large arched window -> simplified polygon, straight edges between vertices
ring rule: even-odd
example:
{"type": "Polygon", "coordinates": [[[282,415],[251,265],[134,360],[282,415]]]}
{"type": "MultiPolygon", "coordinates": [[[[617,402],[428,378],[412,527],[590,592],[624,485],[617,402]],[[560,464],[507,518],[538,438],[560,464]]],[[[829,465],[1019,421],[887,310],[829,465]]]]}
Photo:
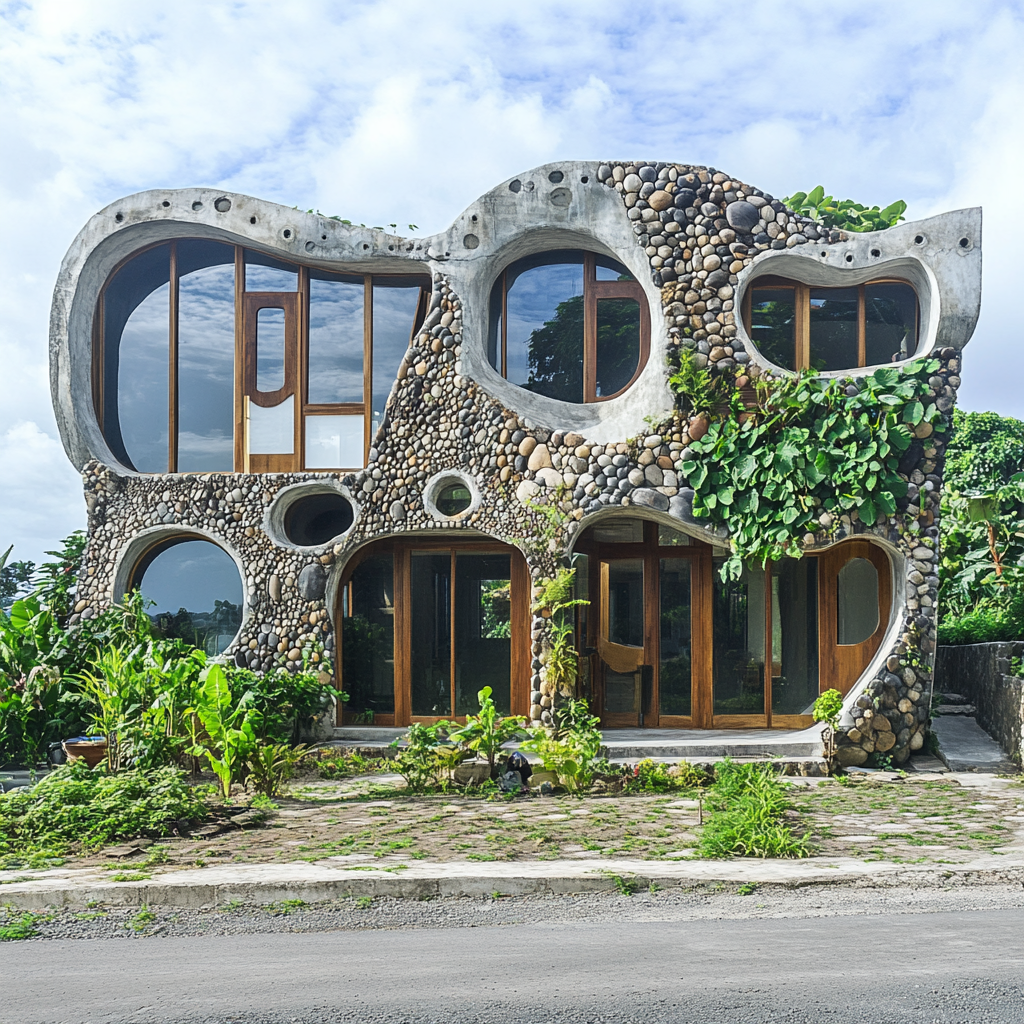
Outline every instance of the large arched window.
{"type": "Polygon", "coordinates": [[[889,363],[912,357],[918,344],[919,314],[917,295],[909,283],[896,280],[877,281],[845,288],[820,288],[777,277],[761,277],[750,285],[744,299],[744,322],[749,335],[764,358],[787,369],[841,370],[889,363]]]}
{"type": "Polygon", "coordinates": [[[624,266],[606,257],[583,251],[562,250],[540,253],[515,262],[502,273],[491,292],[489,358],[492,366],[510,381],[530,391],[562,401],[576,403],[601,401],[620,394],[637,378],[647,359],[650,343],[650,322],[646,299],[640,285],[624,266]]]}
{"type": "Polygon", "coordinates": [[[252,250],[205,239],[184,239],[155,245],[132,256],[115,271],[101,293],[96,322],[93,396],[104,435],[117,460],[141,472],[281,471],[361,468],[403,355],[425,313],[430,281],[420,276],[343,275],[290,264],[252,250]]]}
{"type": "Polygon", "coordinates": [[[138,588],[149,606],[148,611],[157,634],[165,638],[181,638],[213,655],[221,654],[234,639],[241,625],[243,605],[242,581],[236,564],[224,550],[212,542],[192,536],[182,536],[162,541],[150,548],[133,568],[129,589],[138,588]]]}

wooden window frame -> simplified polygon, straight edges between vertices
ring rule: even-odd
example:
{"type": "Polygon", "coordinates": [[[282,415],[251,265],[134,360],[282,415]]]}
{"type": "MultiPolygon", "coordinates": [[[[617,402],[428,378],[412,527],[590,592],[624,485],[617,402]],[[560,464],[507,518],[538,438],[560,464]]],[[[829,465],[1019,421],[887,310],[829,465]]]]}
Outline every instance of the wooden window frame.
{"type": "MultiPolygon", "coordinates": [[[[364,467],[305,468],[305,417],[317,415],[363,415],[363,466],[372,442],[373,337],[373,283],[397,277],[417,280],[421,287],[409,340],[410,345],[427,314],[432,285],[426,274],[346,274],[339,270],[338,276],[363,278],[363,390],[362,403],[308,403],[309,339],[309,266],[279,259],[297,272],[295,292],[250,292],[246,290],[245,252],[253,248],[234,244],[234,327],[235,337],[233,394],[234,450],[232,473],[292,471],[334,473],[358,470],[364,467]],[[295,450],[292,456],[269,456],[266,466],[252,471],[246,447],[246,399],[262,406],[275,405],[290,393],[295,396],[295,450]],[[273,395],[258,393],[255,388],[255,320],[258,309],[275,306],[286,305],[286,335],[285,386],[273,395]]],[[[178,377],[179,284],[177,242],[191,240],[189,236],[143,245],[113,266],[99,292],[92,325],[91,396],[98,427],[104,433],[105,383],[105,298],[108,285],[129,262],[148,250],[168,244],[170,252],[168,347],[168,456],[166,473],[179,475],[178,463],[179,390],[178,377]]]]}
{"type": "Polygon", "coordinates": [[[748,337],[754,342],[751,327],[753,293],[757,288],[794,289],[794,366],[782,368],[795,372],[810,367],[810,294],[812,290],[844,290],[856,287],[858,294],[857,333],[858,365],[827,372],[840,373],[847,369],[858,369],[866,366],[866,336],[867,330],[865,293],[868,287],[884,284],[899,284],[911,288],[916,298],[914,331],[916,340],[915,353],[920,341],[921,305],[917,290],[910,281],[897,278],[880,278],[871,280],[855,286],[811,286],[798,281],[766,274],[749,284],[743,298],[742,309],[743,323],[748,337]]]}
{"type": "MultiPolygon", "coordinates": [[[[632,387],[646,366],[650,353],[650,313],[645,293],[639,281],[598,281],[596,274],[598,254],[584,250],[578,250],[583,257],[584,297],[583,405],[612,400],[620,396],[632,387]],[[640,349],[636,369],[627,383],[613,394],[597,396],[597,348],[598,302],[603,299],[629,298],[637,302],[640,315],[640,349]]],[[[499,277],[501,306],[500,327],[496,340],[495,367],[503,378],[507,379],[508,273],[521,261],[517,261],[502,271],[499,277]]]]}

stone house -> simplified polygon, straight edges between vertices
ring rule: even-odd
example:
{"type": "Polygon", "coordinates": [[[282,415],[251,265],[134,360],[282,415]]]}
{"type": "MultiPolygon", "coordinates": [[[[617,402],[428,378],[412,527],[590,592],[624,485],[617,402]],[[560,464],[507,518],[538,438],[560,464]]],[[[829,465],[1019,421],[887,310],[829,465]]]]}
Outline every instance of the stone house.
{"type": "Polygon", "coordinates": [[[826,231],[765,193],[713,169],[670,163],[565,162],[543,166],[493,188],[434,237],[410,237],[209,189],[154,190],[115,202],[88,221],[64,259],[54,296],[50,338],[52,397],[65,449],[84,478],[90,535],[75,615],[87,619],[137,585],[152,602],[158,623],[254,669],[328,658],[347,696],[342,720],[382,728],[468,713],[485,683],[503,710],[547,722],[553,697],[545,668],[549,622],[534,606],[533,590],[569,557],[576,570],[579,688],[607,728],[806,730],[816,694],[833,686],[845,695],[842,758],[851,765],[886,751],[899,762],[925,740],[934,647],[942,441],[923,423],[900,469],[908,491],[894,514],[867,525],[850,515],[805,539],[804,554],[721,578],[729,538],[695,517],[681,469],[705,423],[681,416],[665,369],[680,353],[741,389],[759,376],[810,367],[844,379],[931,353],[942,363],[927,384],[940,413],[950,413],[959,381],[960,351],[973,332],[980,304],[981,210],[962,210],[866,235],[826,231]]]}

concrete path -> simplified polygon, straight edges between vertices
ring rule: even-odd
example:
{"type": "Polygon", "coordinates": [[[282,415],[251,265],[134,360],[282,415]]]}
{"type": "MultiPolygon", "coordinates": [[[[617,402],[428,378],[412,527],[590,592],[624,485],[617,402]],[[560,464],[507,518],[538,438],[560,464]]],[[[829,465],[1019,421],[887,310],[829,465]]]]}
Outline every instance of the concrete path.
{"type": "Polygon", "coordinates": [[[952,770],[957,772],[974,771],[997,773],[1016,773],[1019,769],[1009,759],[995,740],[979,726],[974,718],[960,715],[937,715],[932,722],[932,728],[939,740],[941,752],[952,770]]]}
{"type": "Polygon", "coordinates": [[[5,949],[0,1024],[123,1022],[193,1024],[233,1021],[254,1024],[354,1022],[457,1024],[696,1022],[708,1024],[827,1021],[831,1024],[949,1024],[966,1021],[1006,1022],[1022,1020],[1024,909],[963,908],[950,893],[949,910],[903,915],[900,909],[856,915],[753,917],[706,920],[687,912],[686,901],[659,901],[650,914],[640,913],[639,900],[611,899],[580,918],[526,903],[516,908],[519,919],[492,926],[367,928],[301,933],[226,934],[9,943],[5,949]]]}

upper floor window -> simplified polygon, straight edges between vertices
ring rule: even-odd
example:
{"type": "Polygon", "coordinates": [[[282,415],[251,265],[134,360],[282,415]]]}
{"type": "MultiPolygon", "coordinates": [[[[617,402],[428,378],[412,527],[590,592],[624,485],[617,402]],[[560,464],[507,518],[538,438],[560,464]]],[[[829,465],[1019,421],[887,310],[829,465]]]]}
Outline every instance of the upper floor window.
{"type": "Polygon", "coordinates": [[[650,348],[650,318],[642,287],[623,265],[606,257],[583,251],[559,250],[540,253],[515,262],[502,273],[492,289],[490,309],[489,362],[503,377],[532,392],[570,403],[594,402],[617,396],[631,385],[645,365],[650,348]]]}
{"type": "Polygon", "coordinates": [[[896,280],[878,281],[846,288],[820,288],[777,277],[761,277],[747,289],[744,304],[744,321],[749,335],[765,358],[787,369],[841,370],[888,363],[912,357],[918,344],[919,312],[918,298],[911,284],[896,280]]]}
{"type": "Polygon", "coordinates": [[[402,357],[425,313],[430,285],[428,277],[335,274],[290,264],[251,250],[209,240],[185,239],[157,245],[134,255],[115,271],[101,293],[95,327],[94,400],[106,441],[119,461],[141,472],[292,471],[303,469],[353,469],[363,467],[370,440],[383,419],[385,404],[402,357]]]}

